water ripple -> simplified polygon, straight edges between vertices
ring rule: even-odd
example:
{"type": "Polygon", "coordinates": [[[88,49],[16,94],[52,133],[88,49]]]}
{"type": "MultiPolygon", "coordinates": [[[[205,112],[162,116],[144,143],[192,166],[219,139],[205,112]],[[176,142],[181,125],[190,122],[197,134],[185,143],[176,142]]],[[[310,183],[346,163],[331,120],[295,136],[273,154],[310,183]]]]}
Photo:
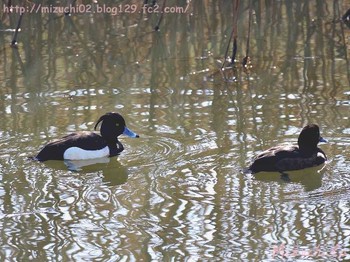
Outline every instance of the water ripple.
{"type": "Polygon", "coordinates": [[[149,136],[138,139],[141,141],[133,141],[133,143],[129,145],[130,151],[126,154],[120,156],[121,161],[128,160],[129,166],[132,162],[139,163],[136,165],[148,166],[154,166],[154,165],[166,167],[168,162],[174,162],[174,159],[180,158],[184,149],[184,147],[180,141],[174,138],[161,136],[149,136]]]}

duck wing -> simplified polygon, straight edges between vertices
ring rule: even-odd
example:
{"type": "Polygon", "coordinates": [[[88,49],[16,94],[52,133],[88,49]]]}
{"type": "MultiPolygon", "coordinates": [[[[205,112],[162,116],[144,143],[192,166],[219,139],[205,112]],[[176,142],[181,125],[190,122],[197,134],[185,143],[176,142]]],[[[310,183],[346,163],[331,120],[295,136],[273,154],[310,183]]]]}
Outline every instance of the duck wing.
{"type": "Polygon", "coordinates": [[[257,156],[252,164],[249,168],[253,173],[264,171],[269,172],[277,172],[285,170],[290,170],[288,169],[284,169],[284,165],[291,159],[297,159],[300,155],[298,146],[276,146],[264,151],[257,156]]]}

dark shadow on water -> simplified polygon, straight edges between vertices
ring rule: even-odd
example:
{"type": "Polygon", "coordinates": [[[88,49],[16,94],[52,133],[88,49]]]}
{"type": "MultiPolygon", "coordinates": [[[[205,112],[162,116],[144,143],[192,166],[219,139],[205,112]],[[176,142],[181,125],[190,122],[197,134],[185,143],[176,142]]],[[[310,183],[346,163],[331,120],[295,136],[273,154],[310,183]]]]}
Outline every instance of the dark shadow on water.
{"type": "Polygon", "coordinates": [[[288,182],[284,179],[280,173],[276,172],[261,172],[254,174],[255,179],[265,182],[272,182],[293,183],[297,183],[303,185],[306,191],[312,191],[317,189],[322,186],[322,182],[323,170],[325,165],[321,165],[319,166],[305,169],[301,170],[291,171],[287,172],[289,181],[288,182]]]}
{"type": "Polygon", "coordinates": [[[69,170],[73,172],[77,172],[81,174],[84,174],[98,172],[102,172],[103,177],[102,178],[104,183],[106,183],[111,186],[120,185],[126,183],[128,177],[128,173],[127,168],[122,165],[117,159],[116,157],[111,158],[107,157],[95,159],[85,160],[72,160],[58,161],[52,160],[44,162],[44,164],[51,168],[55,169],[64,170],[69,170]]]}

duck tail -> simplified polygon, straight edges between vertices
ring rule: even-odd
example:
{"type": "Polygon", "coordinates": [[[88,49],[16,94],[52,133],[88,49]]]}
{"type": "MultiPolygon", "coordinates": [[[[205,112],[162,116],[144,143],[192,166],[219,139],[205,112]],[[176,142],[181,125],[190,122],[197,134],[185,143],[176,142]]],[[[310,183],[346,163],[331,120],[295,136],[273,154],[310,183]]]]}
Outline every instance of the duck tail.
{"type": "Polygon", "coordinates": [[[40,161],[37,157],[33,156],[28,156],[27,159],[31,161],[40,161]]]}
{"type": "Polygon", "coordinates": [[[242,169],[243,174],[253,174],[254,173],[252,169],[250,168],[252,167],[247,167],[242,169]]]}

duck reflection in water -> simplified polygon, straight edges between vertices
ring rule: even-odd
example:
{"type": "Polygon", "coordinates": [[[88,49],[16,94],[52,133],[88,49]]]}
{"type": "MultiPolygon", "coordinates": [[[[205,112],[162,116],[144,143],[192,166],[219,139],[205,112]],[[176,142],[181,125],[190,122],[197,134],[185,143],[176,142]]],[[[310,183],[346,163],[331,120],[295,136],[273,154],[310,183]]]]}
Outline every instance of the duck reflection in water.
{"type": "Polygon", "coordinates": [[[46,166],[56,170],[69,170],[75,173],[83,174],[96,173],[100,173],[101,175],[102,181],[108,185],[118,185],[126,183],[128,176],[128,169],[119,162],[117,158],[104,157],[102,158],[86,160],[75,160],[53,161],[45,161],[46,166]]]}
{"type": "Polygon", "coordinates": [[[288,171],[288,174],[282,175],[278,172],[260,172],[254,174],[254,179],[263,182],[271,183],[272,182],[288,183],[297,184],[303,186],[305,191],[312,191],[317,189],[322,186],[322,177],[326,170],[326,165],[322,165],[308,168],[300,170],[288,171]]]}

